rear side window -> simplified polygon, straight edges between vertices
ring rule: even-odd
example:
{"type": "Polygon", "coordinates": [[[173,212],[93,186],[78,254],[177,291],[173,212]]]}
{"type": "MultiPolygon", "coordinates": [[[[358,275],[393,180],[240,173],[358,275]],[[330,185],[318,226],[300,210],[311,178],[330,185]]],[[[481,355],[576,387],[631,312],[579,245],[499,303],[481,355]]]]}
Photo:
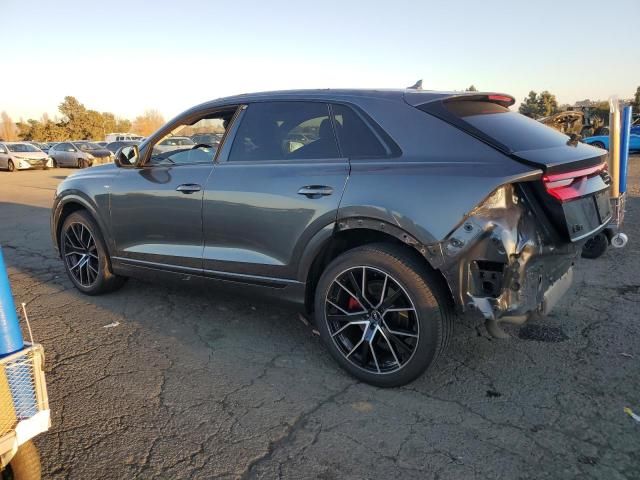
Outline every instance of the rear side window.
{"type": "Polygon", "coordinates": [[[330,118],[328,105],[324,103],[310,102],[266,102],[250,104],[244,114],[229,155],[229,161],[257,161],[323,159],[339,158],[338,148],[330,118]]]}
{"type": "Polygon", "coordinates": [[[344,156],[352,158],[365,157],[379,157],[386,156],[388,153],[375,134],[357,113],[347,106],[341,105],[332,105],[336,128],[336,132],[342,153],[344,156]]]}
{"type": "Polygon", "coordinates": [[[523,115],[491,102],[471,101],[461,101],[445,102],[445,106],[449,112],[490,138],[514,152],[557,147],[566,145],[568,137],[556,130],[546,126],[539,122],[523,115]]]}

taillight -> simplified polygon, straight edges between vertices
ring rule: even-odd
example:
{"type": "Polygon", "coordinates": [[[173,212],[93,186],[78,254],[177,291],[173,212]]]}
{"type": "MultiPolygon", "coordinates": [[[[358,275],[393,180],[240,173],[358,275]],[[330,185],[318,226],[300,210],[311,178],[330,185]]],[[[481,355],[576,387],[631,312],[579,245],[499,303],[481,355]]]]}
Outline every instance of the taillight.
{"type": "Polygon", "coordinates": [[[583,196],[585,193],[586,182],[589,178],[602,173],[607,167],[607,163],[605,163],[592,167],[574,171],[556,174],[549,174],[542,177],[543,183],[547,192],[552,196],[562,202],[574,199],[583,196]]]}

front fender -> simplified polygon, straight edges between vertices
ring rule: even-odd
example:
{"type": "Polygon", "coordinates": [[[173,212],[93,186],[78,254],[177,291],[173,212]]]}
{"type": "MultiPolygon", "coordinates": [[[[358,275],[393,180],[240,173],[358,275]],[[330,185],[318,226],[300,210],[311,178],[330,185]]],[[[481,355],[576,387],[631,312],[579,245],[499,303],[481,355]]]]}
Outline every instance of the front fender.
{"type": "Polygon", "coordinates": [[[97,224],[101,232],[110,256],[115,247],[110,230],[110,222],[99,212],[109,212],[108,197],[102,200],[107,204],[101,205],[84,192],[76,189],[64,191],[61,195],[55,198],[52,208],[51,223],[51,229],[53,244],[56,250],[60,255],[59,237],[60,229],[62,225],[62,217],[67,207],[73,204],[77,205],[81,209],[86,210],[91,216],[97,224]]]}

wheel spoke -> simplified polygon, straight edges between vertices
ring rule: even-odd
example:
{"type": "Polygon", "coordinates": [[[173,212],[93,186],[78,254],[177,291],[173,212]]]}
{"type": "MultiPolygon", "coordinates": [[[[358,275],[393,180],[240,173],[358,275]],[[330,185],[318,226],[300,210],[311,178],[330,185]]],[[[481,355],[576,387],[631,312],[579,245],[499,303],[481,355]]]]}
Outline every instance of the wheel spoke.
{"type": "Polygon", "coordinates": [[[395,302],[397,300],[402,296],[402,291],[399,287],[393,294],[389,296],[385,299],[379,309],[383,311],[383,312],[388,310],[395,302]]]}
{"type": "Polygon", "coordinates": [[[398,366],[401,366],[400,362],[389,340],[382,329],[378,328],[378,332],[379,330],[381,335],[384,338],[393,357],[398,366]]]}
{"type": "Polygon", "coordinates": [[[374,339],[376,331],[375,333],[374,331],[374,335],[371,339],[369,343],[369,345],[374,362],[375,363],[377,372],[379,373],[381,372],[379,364],[377,357],[375,353],[375,350],[372,343],[374,339]]]}
{"type": "Polygon", "coordinates": [[[356,344],[350,351],[346,356],[346,358],[349,358],[358,348],[364,341],[365,340],[366,330],[365,331],[360,339],[356,344]]]}
{"type": "Polygon", "coordinates": [[[327,303],[328,303],[335,308],[342,312],[344,315],[349,316],[361,315],[367,313],[366,310],[364,310],[356,312],[349,312],[347,311],[330,300],[327,299],[327,303]]]}
{"type": "Polygon", "coordinates": [[[336,336],[342,332],[347,328],[351,326],[358,325],[368,325],[369,321],[362,320],[360,321],[355,321],[349,322],[343,326],[338,330],[334,333],[333,332],[332,337],[336,336]]]}
{"type": "Polygon", "coordinates": [[[384,301],[389,276],[386,273],[381,291],[380,298],[380,299],[378,303],[375,308],[378,310],[384,301]]]}
{"type": "Polygon", "coordinates": [[[402,350],[406,353],[411,353],[412,347],[405,343],[392,332],[385,328],[383,328],[386,338],[392,342],[397,347],[402,350]]]}
{"type": "Polygon", "coordinates": [[[359,285],[354,275],[353,271],[350,271],[348,277],[349,282],[355,293],[355,295],[351,293],[356,298],[363,308],[368,308],[367,307],[374,308],[365,296],[364,292],[365,286],[365,280],[366,272],[365,267],[362,267],[362,274],[363,276],[362,281],[362,285],[359,285]]]}

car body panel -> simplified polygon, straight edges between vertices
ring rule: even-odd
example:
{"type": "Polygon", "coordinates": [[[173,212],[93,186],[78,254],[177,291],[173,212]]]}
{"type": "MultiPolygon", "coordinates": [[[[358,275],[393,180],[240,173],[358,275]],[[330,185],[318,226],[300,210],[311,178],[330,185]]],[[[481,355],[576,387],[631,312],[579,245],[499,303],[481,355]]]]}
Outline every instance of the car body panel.
{"type": "Polygon", "coordinates": [[[154,265],[160,268],[193,269],[194,273],[202,273],[202,201],[205,183],[213,168],[213,164],[197,165],[163,166],[151,166],[138,169],[120,169],[109,190],[111,194],[111,218],[112,232],[116,246],[115,259],[123,262],[154,265]],[[175,190],[182,184],[197,184],[202,186],[201,191],[188,194],[175,190]]]}
{"type": "Polygon", "coordinates": [[[205,193],[203,212],[205,241],[204,258],[204,270],[224,271],[296,279],[298,258],[308,239],[327,225],[335,223],[339,204],[349,171],[348,161],[344,159],[316,160],[311,161],[257,162],[224,162],[217,165],[209,179],[205,193]],[[298,189],[307,185],[325,185],[333,188],[333,194],[318,198],[308,198],[298,193],[298,189]]]}

